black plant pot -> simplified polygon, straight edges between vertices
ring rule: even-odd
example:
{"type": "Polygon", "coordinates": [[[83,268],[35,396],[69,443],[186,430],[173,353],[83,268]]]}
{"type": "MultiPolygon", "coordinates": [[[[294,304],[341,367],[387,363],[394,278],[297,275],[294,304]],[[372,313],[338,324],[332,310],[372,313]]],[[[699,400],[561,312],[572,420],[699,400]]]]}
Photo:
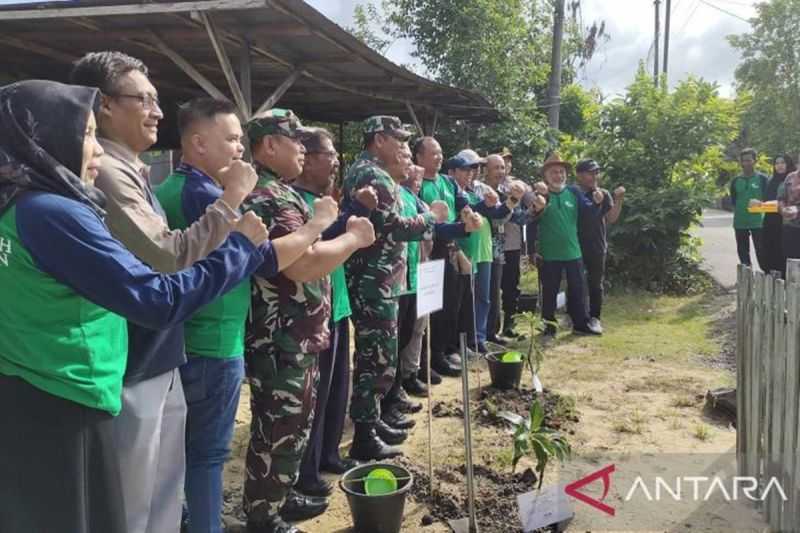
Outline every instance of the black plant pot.
{"type": "Polygon", "coordinates": [[[516,362],[502,362],[500,358],[504,352],[491,352],[485,355],[488,363],[491,379],[491,383],[492,387],[502,390],[518,389],[520,383],[524,366],[524,361],[516,362]]]}

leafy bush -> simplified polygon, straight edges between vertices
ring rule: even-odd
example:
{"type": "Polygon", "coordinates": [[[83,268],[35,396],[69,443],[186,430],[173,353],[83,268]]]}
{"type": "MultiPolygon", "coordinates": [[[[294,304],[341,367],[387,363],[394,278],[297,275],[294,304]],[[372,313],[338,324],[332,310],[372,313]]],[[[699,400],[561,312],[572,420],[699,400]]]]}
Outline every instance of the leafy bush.
{"type": "Polygon", "coordinates": [[[698,241],[690,236],[690,228],[699,221],[703,208],[709,206],[720,189],[719,181],[727,181],[736,169],[735,163],[726,158],[725,149],[737,136],[738,124],[735,104],[718,96],[714,84],[691,78],[681,83],[671,92],[654,85],[650,77],[641,68],[625,97],[605,105],[583,139],[562,137],[562,151],[572,159],[594,157],[604,168],[604,187],[611,189],[622,184],[628,189],[620,221],[609,227],[609,247],[608,270],[611,283],[639,287],[658,292],[685,293],[700,286],[704,277],[699,268],[698,241]]]}

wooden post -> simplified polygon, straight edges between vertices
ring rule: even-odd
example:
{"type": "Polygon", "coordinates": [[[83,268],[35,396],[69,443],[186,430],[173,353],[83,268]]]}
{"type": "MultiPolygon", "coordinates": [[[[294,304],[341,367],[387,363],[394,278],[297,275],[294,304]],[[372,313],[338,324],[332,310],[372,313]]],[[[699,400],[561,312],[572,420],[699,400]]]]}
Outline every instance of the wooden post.
{"type": "MultiPolygon", "coordinates": [[[[783,482],[785,478],[781,466],[785,458],[783,447],[783,436],[786,430],[784,415],[784,401],[786,386],[786,329],[785,325],[786,311],[786,301],[785,282],[778,276],[773,276],[773,283],[774,306],[773,315],[773,341],[772,345],[770,378],[772,382],[771,388],[772,394],[768,402],[767,414],[771,418],[767,423],[769,428],[768,453],[768,475],[775,476],[783,482]]],[[[767,506],[768,516],[774,517],[776,526],[780,521],[783,503],[773,491],[767,506]]]]}
{"type": "Polygon", "coordinates": [[[746,473],[746,441],[745,437],[747,430],[747,419],[744,415],[746,404],[746,389],[745,385],[747,376],[746,353],[747,344],[746,328],[749,323],[749,316],[747,312],[749,293],[749,284],[751,272],[747,266],[739,264],[737,270],[737,309],[736,313],[737,331],[736,341],[737,417],[736,449],[737,453],[737,472],[740,476],[746,473]]]}
{"type": "Polygon", "coordinates": [[[255,114],[257,115],[271,109],[296,81],[302,73],[302,71],[298,69],[291,72],[289,76],[280,84],[258,109],[255,114]]]}
{"type": "Polygon", "coordinates": [[[562,67],[561,62],[561,49],[563,34],[563,28],[565,4],[564,0],[555,0],[554,5],[554,19],[550,66],[551,68],[548,89],[548,121],[550,128],[558,129],[559,127],[561,76],[562,67]]]}
{"type": "Polygon", "coordinates": [[[788,497],[781,520],[782,530],[793,530],[797,528],[799,498],[798,485],[800,478],[800,461],[796,459],[797,446],[800,441],[800,411],[798,407],[799,393],[798,381],[800,374],[800,316],[800,260],[788,259],[787,264],[786,285],[788,293],[788,301],[786,335],[786,379],[784,441],[783,446],[783,463],[786,483],[785,488],[788,497]]]}
{"type": "Polygon", "coordinates": [[[409,113],[420,135],[425,135],[425,132],[412,106],[408,101],[405,102],[406,106],[409,113]]]}
{"type": "Polygon", "coordinates": [[[750,358],[748,362],[750,380],[746,385],[749,390],[749,401],[748,410],[749,424],[747,437],[748,443],[748,458],[747,462],[749,471],[746,475],[761,479],[761,469],[759,453],[760,448],[759,444],[762,422],[759,418],[761,411],[761,379],[759,355],[761,353],[760,344],[762,340],[765,282],[765,275],[760,272],[755,272],[752,312],[752,326],[750,342],[750,358]]]}
{"type": "Polygon", "coordinates": [[[249,40],[245,36],[240,52],[240,72],[239,81],[248,114],[245,120],[248,120],[252,114],[253,109],[252,86],[252,72],[251,49],[249,40]]]}

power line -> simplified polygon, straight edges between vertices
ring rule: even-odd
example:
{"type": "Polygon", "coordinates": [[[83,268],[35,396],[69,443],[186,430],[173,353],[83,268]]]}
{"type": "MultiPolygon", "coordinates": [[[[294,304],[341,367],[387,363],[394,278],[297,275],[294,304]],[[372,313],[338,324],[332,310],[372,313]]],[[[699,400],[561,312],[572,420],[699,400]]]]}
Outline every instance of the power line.
{"type": "Polygon", "coordinates": [[[694,14],[699,7],[700,3],[699,4],[699,0],[694,0],[694,7],[689,9],[691,9],[691,10],[689,14],[685,20],[678,33],[682,33],[685,29],[689,22],[691,21],[694,14]]]}
{"type": "Polygon", "coordinates": [[[738,19],[745,22],[749,23],[750,21],[740,16],[725,9],[715,5],[711,3],[706,0],[699,0],[700,2],[721,12],[738,19]]]}

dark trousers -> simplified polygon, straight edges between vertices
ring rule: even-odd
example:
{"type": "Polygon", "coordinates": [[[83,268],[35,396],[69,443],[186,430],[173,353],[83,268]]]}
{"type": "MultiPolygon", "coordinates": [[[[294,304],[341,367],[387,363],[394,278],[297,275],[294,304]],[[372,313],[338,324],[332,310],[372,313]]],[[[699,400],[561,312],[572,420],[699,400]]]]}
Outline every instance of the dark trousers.
{"type": "Polygon", "coordinates": [[[446,354],[458,352],[459,313],[464,299],[465,289],[463,280],[449,260],[447,250],[440,246],[435,245],[431,259],[445,259],[443,298],[443,309],[431,315],[431,350],[433,359],[446,354]]]}
{"type": "Polygon", "coordinates": [[[737,246],[737,251],[740,263],[749,266],[751,265],[750,252],[750,242],[751,236],[754,245],[756,258],[760,267],[764,270],[765,264],[762,247],[762,233],[761,229],[735,229],[736,242],[737,246]]]}
{"type": "Polygon", "coordinates": [[[761,242],[763,250],[764,263],[762,267],[765,272],[780,271],[783,278],[785,277],[786,261],[786,257],[783,246],[782,229],[783,224],[781,215],[776,214],[766,214],[762,229],[761,242]]]}
{"type": "Polygon", "coordinates": [[[583,261],[586,274],[586,289],[589,306],[589,317],[600,319],[604,294],[603,289],[606,258],[606,254],[602,253],[583,254],[583,261]]]}
{"type": "Polygon", "coordinates": [[[113,415],[47,393],[16,377],[0,375],[0,427],[4,433],[0,441],[0,531],[12,533],[20,532],[125,533],[126,528],[121,481],[112,427],[113,415]]]}
{"type": "Polygon", "coordinates": [[[586,328],[588,319],[584,299],[583,264],[581,259],[567,261],[543,261],[539,270],[542,286],[542,319],[550,321],[555,321],[556,302],[563,273],[566,273],[567,285],[567,300],[568,312],[572,320],[573,328],[580,330],[586,328]]]}
{"type": "Polygon", "coordinates": [[[492,263],[491,270],[490,293],[490,304],[487,325],[487,339],[491,340],[496,337],[500,330],[501,308],[501,291],[504,266],[502,262],[496,260],[492,263]]]}
{"type": "Polygon", "coordinates": [[[337,322],[331,322],[331,344],[329,349],[320,353],[319,358],[320,379],[317,391],[315,414],[307,446],[301,463],[298,484],[306,486],[319,483],[320,468],[340,460],[339,450],[345,422],[350,385],[349,319],[345,318],[337,322]]]}
{"type": "Polygon", "coordinates": [[[503,330],[509,330],[513,328],[513,318],[517,311],[517,305],[520,292],[519,288],[520,276],[520,264],[521,250],[510,250],[504,252],[505,258],[505,264],[503,268],[502,283],[503,330]]]}
{"type": "Polygon", "coordinates": [[[797,227],[789,225],[784,225],[782,231],[783,249],[787,259],[800,259],[800,227],[797,227]]]}

